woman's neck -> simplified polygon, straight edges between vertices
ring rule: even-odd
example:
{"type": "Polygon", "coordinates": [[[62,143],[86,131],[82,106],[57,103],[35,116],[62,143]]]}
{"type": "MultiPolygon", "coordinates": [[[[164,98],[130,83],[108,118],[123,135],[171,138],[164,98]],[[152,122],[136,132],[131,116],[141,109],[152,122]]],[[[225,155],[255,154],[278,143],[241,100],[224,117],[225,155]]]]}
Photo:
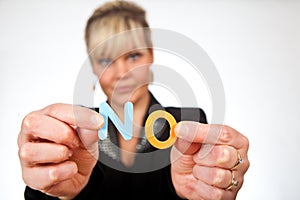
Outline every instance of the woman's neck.
{"type": "MultiPolygon", "coordinates": [[[[142,126],[143,120],[145,115],[148,111],[148,107],[150,102],[150,94],[148,90],[140,94],[134,95],[132,97],[129,101],[131,101],[133,104],[133,108],[134,124],[140,126],[142,126]],[[137,98],[135,97],[138,96],[137,98]]],[[[111,100],[110,103],[113,109],[121,120],[124,121],[124,107],[125,101],[122,105],[114,103],[111,103],[111,100]]]]}

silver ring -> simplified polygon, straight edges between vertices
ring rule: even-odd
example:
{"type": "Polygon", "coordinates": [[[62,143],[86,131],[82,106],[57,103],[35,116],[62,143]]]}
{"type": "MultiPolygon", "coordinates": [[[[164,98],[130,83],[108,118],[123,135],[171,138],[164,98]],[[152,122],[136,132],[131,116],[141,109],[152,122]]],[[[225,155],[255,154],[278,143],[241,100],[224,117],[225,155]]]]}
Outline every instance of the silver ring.
{"type": "Polygon", "coordinates": [[[240,153],[239,152],[238,150],[237,152],[237,160],[235,164],[234,165],[230,170],[235,170],[239,164],[243,163],[243,160],[240,153]]]}
{"type": "Polygon", "coordinates": [[[231,176],[232,174],[231,180],[231,184],[230,182],[229,186],[226,187],[225,190],[230,190],[233,186],[237,187],[239,183],[236,179],[235,181],[234,173],[231,169],[231,176]]]}

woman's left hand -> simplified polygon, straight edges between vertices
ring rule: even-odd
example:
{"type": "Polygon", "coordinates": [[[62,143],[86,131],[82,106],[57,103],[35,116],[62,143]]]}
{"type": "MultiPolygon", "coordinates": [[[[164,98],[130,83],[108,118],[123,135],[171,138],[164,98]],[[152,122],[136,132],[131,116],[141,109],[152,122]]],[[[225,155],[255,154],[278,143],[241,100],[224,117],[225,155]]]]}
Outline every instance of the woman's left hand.
{"type": "Polygon", "coordinates": [[[225,199],[223,200],[235,199],[237,194],[243,183],[244,175],[250,166],[247,155],[249,144],[248,139],[231,127],[223,125],[202,124],[197,122],[184,121],[177,124],[175,128],[175,133],[177,134],[178,138],[175,144],[172,148],[171,155],[171,171],[172,181],[178,196],[188,199],[197,199],[208,200],[225,199]]]}

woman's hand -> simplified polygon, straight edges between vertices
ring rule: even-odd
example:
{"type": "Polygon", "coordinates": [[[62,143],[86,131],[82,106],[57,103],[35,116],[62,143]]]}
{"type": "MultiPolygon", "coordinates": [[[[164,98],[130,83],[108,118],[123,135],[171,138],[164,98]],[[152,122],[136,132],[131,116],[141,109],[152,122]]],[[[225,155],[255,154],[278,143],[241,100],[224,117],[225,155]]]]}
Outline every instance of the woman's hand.
{"type": "Polygon", "coordinates": [[[175,129],[178,138],[171,152],[171,160],[172,164],[171,169],[172,181],[178,195],[185,198],[191,199],[215,200],[219,199],[230,200],[235,199],[237,194],[243,183],[244,175],[249,167],[249,163],[247,154],[249,143],[247,138],[232,128],[224,125],[211,125],[185,121],[178,123],[175,129]]]}
{"type": "Polygon", "coordinates": [[[98,138],[97,130],[102,126],[103,122],[102,116],[95,112],[87,108],[65,104],[53,104],[41,110],[35,111],[30,113],[24,118],[18,139],[19,155],[24,182],[30,187],[34,189],[39,190],[49,195],[58,197],[62,199],[70,199],[76,196],[84,187],[87,183],[98,158],[98,148],[97,144],[98,138]]]}

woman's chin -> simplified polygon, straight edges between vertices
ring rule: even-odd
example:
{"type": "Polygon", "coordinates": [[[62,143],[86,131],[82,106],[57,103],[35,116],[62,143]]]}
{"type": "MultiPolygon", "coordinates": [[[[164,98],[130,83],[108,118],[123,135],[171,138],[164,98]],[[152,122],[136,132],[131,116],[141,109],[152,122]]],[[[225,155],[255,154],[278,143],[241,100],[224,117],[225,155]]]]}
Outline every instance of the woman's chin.
{"type": "Polygon", "coordinates": [[[133,103],[134,104],[141,99],[143,99],[144,98],[146,94],[147,88],[140,88],[137,90],[131,90],[127,92],[114,92],[111,99],[110,103],[113,105],[118,106],[124,106],[125,103],[129,101],[133,103]]]}
{"type": "Polygon", "coordinates": [[[133,97],[129,94],[115,94],[111,100],[110,102],[114,108],[114,106],[124,106],[125,103],[129,101],[132,102],[133,99],[130,97],[133,97]]]}

